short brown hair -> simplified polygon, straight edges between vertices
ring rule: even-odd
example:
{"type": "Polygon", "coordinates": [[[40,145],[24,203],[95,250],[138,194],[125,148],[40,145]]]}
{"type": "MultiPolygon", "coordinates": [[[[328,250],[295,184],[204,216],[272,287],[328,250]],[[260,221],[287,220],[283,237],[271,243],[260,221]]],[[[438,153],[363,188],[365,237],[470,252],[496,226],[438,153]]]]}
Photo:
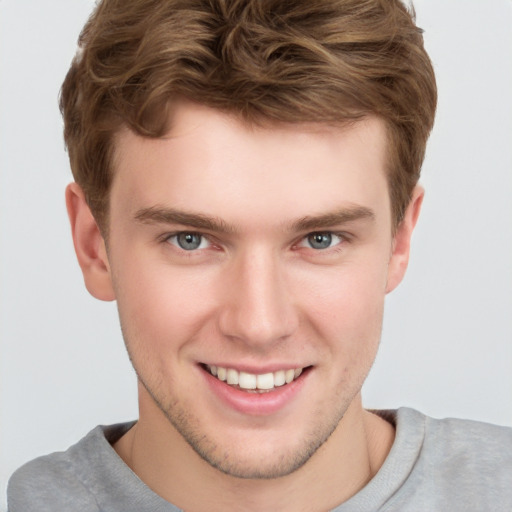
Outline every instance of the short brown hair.
{"type": "Polygon", "coordinates": [[[423,45],[422,31],[415,25],[414,15],[398,0],[102,0],[94,11],[80,35],[78,52],[62,86],[60,104],[65,123],[64,134],[75,179],[81,187],[100,227],[106,228],[109,192],[113,170],[114,136],[123,124],[142,136],[161,137],[169,128],[168,121],[171,103],[183,98],[238,115],[250,122],[300,122],[345,123],[373,114],[385,120],[389,140],[388,179],[394,225],[400,222],[420,173],[427,139],[433,124],[437,95],[433,68],[423,45]]]}

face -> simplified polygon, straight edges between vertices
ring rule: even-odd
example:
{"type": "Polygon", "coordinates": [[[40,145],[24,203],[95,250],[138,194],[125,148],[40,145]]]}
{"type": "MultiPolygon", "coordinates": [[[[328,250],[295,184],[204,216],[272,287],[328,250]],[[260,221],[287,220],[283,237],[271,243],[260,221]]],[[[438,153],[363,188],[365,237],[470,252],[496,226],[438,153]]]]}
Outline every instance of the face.
{"type": "Polygon", "coordinates": [[[342,129],[311,124],[257,128],[206,107],[183,104],[173,114],[173,129],[163,140],[143,139],[126,130],[117,139],[115,173],[110,204],[108,268],[129,353],[142,386],[141,411],[154,406],[206,462],[231,475],[248,478],[267,478],[288,474],[304,464],[336,429],[356,398],[374,359],[380,337],[384,297],[389,288],[393,243],[389,196],[385,172],[385,136],[383,123],[371,118],[342,129]]]}

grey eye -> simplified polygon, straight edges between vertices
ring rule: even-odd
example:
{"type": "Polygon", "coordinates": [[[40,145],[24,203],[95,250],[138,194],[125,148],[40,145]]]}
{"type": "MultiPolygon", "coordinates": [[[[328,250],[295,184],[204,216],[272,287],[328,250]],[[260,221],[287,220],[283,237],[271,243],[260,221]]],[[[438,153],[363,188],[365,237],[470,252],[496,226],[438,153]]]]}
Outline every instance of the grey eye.
{"type": "Polygon", "coordinates": [[[176,240],[177,244],[181,249],[189,251],[197,249],[201,247],[202,242],[203,238],[202,235],[195,233],[189,233],[183,232],[185,233],[180,233],[176,235],[176,240]]]}
{"type": "Polygon", "coordinates": [[[328,233],[312,233],[306,238],[310,246],[315,249],[325,249],[330,247],[332,243],[332,234],[328,233]]]}

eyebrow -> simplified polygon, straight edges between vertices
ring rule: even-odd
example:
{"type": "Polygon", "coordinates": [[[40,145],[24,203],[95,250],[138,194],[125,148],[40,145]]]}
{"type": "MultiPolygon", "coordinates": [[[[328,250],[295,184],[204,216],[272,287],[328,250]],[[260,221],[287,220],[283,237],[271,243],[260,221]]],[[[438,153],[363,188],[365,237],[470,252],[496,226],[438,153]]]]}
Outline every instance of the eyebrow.
{"type": "MultiPolygon", "coordinates": [[[[134,216],[137,221],[144,223],[173,224],[178,224],[191,227],[197,229],[228,234],[232,234],[236,232],[235,227],[230,225],[223,220],[218,218],[196,213],[191,213],[164,207],[154,206],[138,210],[134,216]]],[[[313,231],[335,226],[364,219],[375,220],[375,213],[369,208],[362,206],[350,206],[336,211],[314,216],[306,216],[298,220],[291,223],[287,229],[297,232],[304,231],[313,231]]]]}
{"type": "Polygon", "coordinates": [[[362,206],[350,206],[352,207],[343,208],[337,211],[315,216],[307,216],[300,219],[292,224],[292,230],[297,231],[313,231],[318,229],[322,229],[339,225],[360,220],[369,220],[373,221],[375,218],[375,212],[369,208],[362,206]]]}
{"type": "Polygon", "coordinates": [[[222,233],[233,233],[235,229],[222,220],[217,218],[195,213],[190,213],[170,208],[154,206],[155,207],[144,208],[137,211],[134,218],[140,222],[147,223],[178,224],[204,230],[212,231],[222,233]]]}

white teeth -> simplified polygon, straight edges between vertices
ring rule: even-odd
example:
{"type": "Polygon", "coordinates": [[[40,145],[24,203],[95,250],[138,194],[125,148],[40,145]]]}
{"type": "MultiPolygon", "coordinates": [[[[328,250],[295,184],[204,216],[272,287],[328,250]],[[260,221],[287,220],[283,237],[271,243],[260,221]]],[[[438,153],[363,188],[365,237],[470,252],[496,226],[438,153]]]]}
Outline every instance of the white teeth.
{"type": "Polygon", "coordinates": [[[243,389],[256,389],[257,387],[257,376],[253,374],[251,374],[244,372],[240,372],[239,377],[239,386],[243,389]]]}
{"type": "Polygon", "coordinates": [[[273,373],[259,374],[258,375],[236,370],[231,368],[226,368],[213,365],[207,367],[211,374],[222,381],[226,381],[228,385],[238,386],[242,389],[249,390],[270,390],[290,383],[302,374],[303,368],[299,368],[284,370],[279,370],[273,373]]]}
{"type": "Polygon", "coordinates": [[[274,374],[274,386],[277,387],[284,385],[286,382],[285,371],[283,370],[279,370],[281,371],[276,371],[274,374]]]}
{"type": "Polygon", "coordinates": [[[239,373],[235,370],[231,369],[227,369],[227,383],[231,385],[235,385],[239,384],[239,373]]]}
{"type": "Polygon", "coordinates": [[[260,389],[272,389],[274,386],[274,377],[273,373],[269,373],[265,374],[257,375],[257,388],[260,389]]]}

